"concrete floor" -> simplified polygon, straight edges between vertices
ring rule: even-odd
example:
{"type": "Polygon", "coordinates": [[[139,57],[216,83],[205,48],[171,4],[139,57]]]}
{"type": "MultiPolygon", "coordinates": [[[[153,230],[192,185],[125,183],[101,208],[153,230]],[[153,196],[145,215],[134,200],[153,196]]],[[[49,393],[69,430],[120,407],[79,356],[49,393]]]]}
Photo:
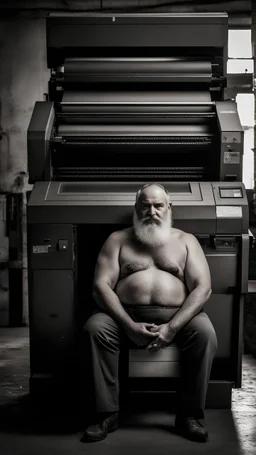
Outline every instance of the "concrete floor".
{"type": "Polygon", "coordinates": [[[83,430],[71,415],[69,419],[60,420],[58,425],[55,416],[50,416],[50,411],[45,415],[37,415],[31,411],[28,394],[29,390],[28,382],[29,378],[29,347],[28,328],[0,328],[0,454],[4,455],[57,454],[65,455],[75,451],[77,455],[82,454],[101,454],[104,450],[104,455],[125,453],[142,454],[201,454],[215,454],[254,455],[256,450],[256,359],[251,355],[247,354],[243,356],[243,385],[242,389],[233,390],[232,410],[206,410],[206,421],[210,439],[206,445],[187,441],[174,433],[174,415],[166,411],[146,411],[124,416],[119,430],[109,435],[107,439],[95,444],[82,444],[79,440],[83,430]]]}

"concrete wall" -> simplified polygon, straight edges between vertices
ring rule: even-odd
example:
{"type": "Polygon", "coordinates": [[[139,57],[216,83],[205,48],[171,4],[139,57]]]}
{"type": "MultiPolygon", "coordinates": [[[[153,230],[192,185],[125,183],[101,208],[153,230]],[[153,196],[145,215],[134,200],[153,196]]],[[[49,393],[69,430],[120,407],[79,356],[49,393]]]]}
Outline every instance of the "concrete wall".
{"type": "Polygon", "coordinates": [[[16,15],[16,17],[6,18],[0,22],[0,39],[1,43],[0,52],[1,69],[0,74],[0,103],[1,109],[0,122],[3,133],[3,138],[1,142],[0,169],[0,191],[23,191],[27,189],[27,157],[26,134],[35,101],[44,99],[44,94],[47,90],[49,75],[46,64],[45,21],[44,17],[16,15]]]}
{"type": "MultiPolygon", "coordinates": [[[[33,13],[20,14],[0,19],[0,60],[1,64],[0,79],[0,127],[2,131],[2,140],[0,144],[0,192],[24,192],[32,188],[28,185],[27,152],[27,130],[35,101],[44,99],[44,94],[47,90],[49,75],[46,64],[45,23],[45,14],[33,13]]],[[[6,314],[8,302],[6,289],[7,271],[2,271],[0,275],[0,325],[6,325],[6,314]]],[[[0,219],[0,261],[8,256],[8,243],[4,235],[4,221],[0,219]]],[[[25,304],[23,310],[25,324],[28,320],[27,299],[26,241],[24,242],[24,276],[25,304]]],[[[25,225],[25,205],[24,207],[24,227],[25,225]]]]}

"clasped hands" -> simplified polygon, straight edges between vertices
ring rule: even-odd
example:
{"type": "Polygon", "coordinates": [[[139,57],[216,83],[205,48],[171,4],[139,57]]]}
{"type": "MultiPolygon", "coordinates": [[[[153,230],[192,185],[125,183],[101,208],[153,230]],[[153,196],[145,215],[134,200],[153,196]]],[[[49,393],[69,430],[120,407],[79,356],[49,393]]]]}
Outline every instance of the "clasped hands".
{"type": "Polygon", "coordinates": [[[151,323],[144,323],[134,322],[133,326],[128,330],[128,335],[133,342],[139,346],[145,346],[145,348],[151,352],[156,351],[160,349],[169,345],[172,341],[176,334],[175,330],[172,328],[170,323],[166,323],[158,325],[151,323]]]}

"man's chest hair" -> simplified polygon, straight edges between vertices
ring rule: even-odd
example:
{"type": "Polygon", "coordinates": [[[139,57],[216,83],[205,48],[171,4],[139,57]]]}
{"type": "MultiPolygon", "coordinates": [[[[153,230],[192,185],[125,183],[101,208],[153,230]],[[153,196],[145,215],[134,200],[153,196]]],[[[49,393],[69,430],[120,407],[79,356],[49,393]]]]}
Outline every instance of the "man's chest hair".
{"type": "Polygon", "coordinates": [[[131,273],[142,270],[148,269],[152,267],[174,274],[183,273],[186,261],[186,249],[185,245],[174,243],[176,242],[170,242],[170,244],[164,246],[149,250],[145,248],[132,245],[125,245],[122,249],[120,256],[120,261],[121,271],[124,273],[131,273]]]}

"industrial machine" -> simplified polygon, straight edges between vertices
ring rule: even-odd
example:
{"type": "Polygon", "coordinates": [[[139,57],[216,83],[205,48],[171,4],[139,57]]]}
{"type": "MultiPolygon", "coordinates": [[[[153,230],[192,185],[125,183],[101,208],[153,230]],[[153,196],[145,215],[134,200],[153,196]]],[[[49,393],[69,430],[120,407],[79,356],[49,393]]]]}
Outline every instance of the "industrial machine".
{"type": "MultiPolygon", "coordinates": [[[[197,236],[206,255],[211,271],[213,292],[205,307],[215,327],[219,344],[212,371],[207,400],[209,407],[230,407],[232,387],[241,387],[242,328],[244,295],[247,291],[249,246],[248,223],[248,207],[245,189],[242,183],[243,133],[235,103],[225,99],[228,23],[227,14],[65,14],[50,14],[47,18],[47,60],[51,73],[48,101],[36,102],[28,130],[28,150],[29,180],[34,186],[27,206],[28,241],[31,368],[30,384],[32,390],[42,383],[76,381],[82,327],[92,308],[92,282],[95,263],[101,246],[111,232],[131,225],[136,191],[146,182],[159,181],[170,191],[175,226],[197,236]]],[[[130,350],[128,360],[131,389],[138,390],[141,379],[147,377],[151,389],[160,380],[179,377],[179,358],[174,345],[148,357],[143,350],[130,350]]]]}

